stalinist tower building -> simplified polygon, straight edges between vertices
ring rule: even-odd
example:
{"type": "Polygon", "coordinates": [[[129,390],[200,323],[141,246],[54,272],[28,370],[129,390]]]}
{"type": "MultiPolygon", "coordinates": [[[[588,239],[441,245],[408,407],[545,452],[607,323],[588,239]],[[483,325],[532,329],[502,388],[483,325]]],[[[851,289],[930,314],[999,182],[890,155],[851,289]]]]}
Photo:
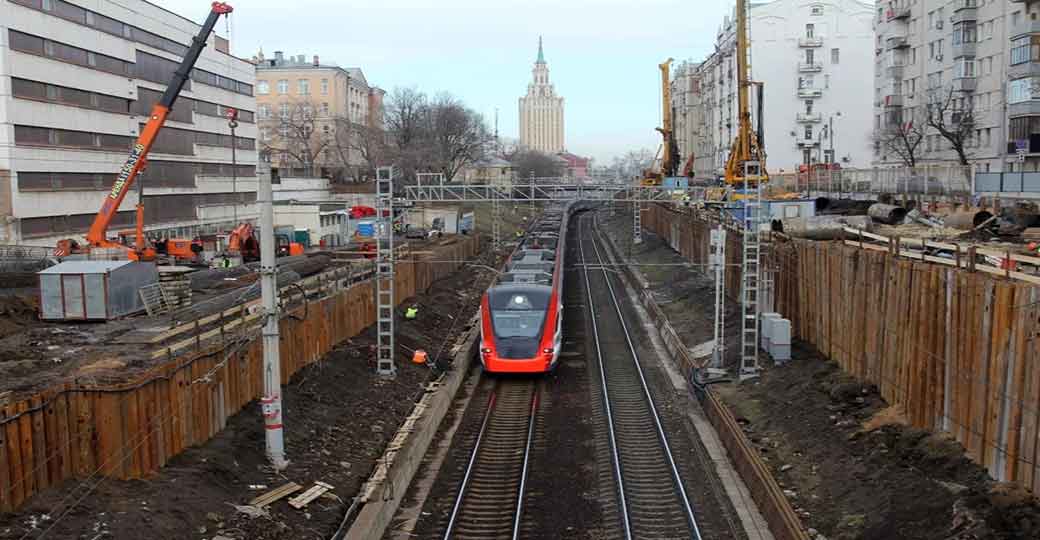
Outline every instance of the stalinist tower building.
{"type": "Polygon", "coordinates": [[[528,86],[527,94],[519,99],[520,127],[520,143],[523,148],[553,154],[564,151],[564,99],[556,95],[554,88],[549,79],[549,72],[543,53],[541,38],[539,38],[538,57],[533,69],[533,80],[528,86]]]}

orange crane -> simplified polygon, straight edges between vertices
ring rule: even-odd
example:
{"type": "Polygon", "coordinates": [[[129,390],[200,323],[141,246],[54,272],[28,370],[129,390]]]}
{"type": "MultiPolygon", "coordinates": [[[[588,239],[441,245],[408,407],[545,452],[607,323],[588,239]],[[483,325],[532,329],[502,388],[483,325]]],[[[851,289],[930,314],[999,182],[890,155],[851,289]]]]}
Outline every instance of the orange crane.
{"type": "Polygon", "coordinates": [[[153,107],[149,119],[134,144],[127,160],[119,172],[110,192],[106,194],[101,207],[86,236],[87,246],[80,247],[75,240],[67,239],[59,241],[54,255],[62,256],[74,253],[88,253],[93,248],[121,248],[130,250],[128,255],[131,260],[155,260],[156,250],[144,242],[144,211],[143,200],[139,200],[136,209],[136,236],[133,248],[119,242],[112,241],[107,238],[107,231],[121,204],[139,174],[145,169],[149,152],[165,122],[202,51],[220,16],[230,14],[234,9],[224,2],[213,2],[210,13],[200,31],[195,37],[162,97],[153,107]]]}
{"type": "Polygon", "coordinates": [[[661,185],[664,178],[675,176],[680,158],[677,143],[674,136],[671,102],[670,79],[670,66],[674,59],[670,58],[658,65],[661,73],[662,95],[662,113],[663,127],[655,128],[662,136],[662,144],[660,148],[661,162],[659,171],[655,171],[651,168],[644,171],[644,178],[641,183],[645,186],[652,186],[661,185]]]}

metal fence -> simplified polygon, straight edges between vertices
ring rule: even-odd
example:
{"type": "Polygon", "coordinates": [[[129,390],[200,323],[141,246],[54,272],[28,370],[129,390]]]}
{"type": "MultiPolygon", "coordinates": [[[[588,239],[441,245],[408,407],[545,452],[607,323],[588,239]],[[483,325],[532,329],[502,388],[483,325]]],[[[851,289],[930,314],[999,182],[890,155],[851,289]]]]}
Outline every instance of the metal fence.
{"type": "Polygon", "coordinates": [[[36,272],[48,268],[57,262],[53,257],[53,248],[34,246],[0,245],[0,273],[20,272],[36,272]]]}
{"type": "Polygon", "coordinates": [[[971,196],[973,172],[971,166],[951,165],[924,165],[916,167],[901,167],[858,169],[822,170],[794,173],[771,173],[769,182],[773,187],[810,196],[818,193],[863,194],[897,194],[939,196],[971,196]]]}

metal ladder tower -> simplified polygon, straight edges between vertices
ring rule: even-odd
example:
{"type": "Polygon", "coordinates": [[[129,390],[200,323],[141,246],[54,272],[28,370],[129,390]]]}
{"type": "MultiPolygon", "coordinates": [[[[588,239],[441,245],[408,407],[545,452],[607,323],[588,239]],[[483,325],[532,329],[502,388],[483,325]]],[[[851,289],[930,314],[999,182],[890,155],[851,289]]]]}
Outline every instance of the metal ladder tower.
{"type": "Polygon", "coordinates": [[[502,211],[497,190],[491,190],[490,195],[492,206],[491,218],[492,224],[492,233],[493,247],[496,249],[500,247],[502,242],[501,233],[502,211]]]}
{"type": "Polygon", "coordinates": [[[377,229],[376,233],[376,294],[377,316],[377,372],[379,376],[392,377],[396,376],[394,337],[395,333],[394,262],[393,167],[379,167],[377,171],[376,192],[377,229]]]}
{"type": "Polygon", "coordinates": [[[634,201],[633,202],[633,243],[637,245],[643,243],[641,218],[642,206],[642,202],[637,197],[633,197],[634,201]]]}
{"type": "Polygon", "coordinates": [[[742,220],[744,225],[743,244],[742,281],[741,293],[742,325],[741,365],[739,375],[741,381],[757,377],[759,369],[758,355],[759,349],[759,319],[761,244],[760,234],[762,213],[761,182],[761,169],[759,161],[746,161],[744,165],[744,215],[742,220]]]}

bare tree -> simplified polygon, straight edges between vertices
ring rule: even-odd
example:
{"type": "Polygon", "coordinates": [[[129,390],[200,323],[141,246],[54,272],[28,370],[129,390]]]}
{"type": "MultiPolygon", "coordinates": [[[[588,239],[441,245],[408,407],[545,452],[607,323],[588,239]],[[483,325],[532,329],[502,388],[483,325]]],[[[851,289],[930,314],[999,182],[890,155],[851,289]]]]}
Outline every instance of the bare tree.
{"type": "Polygon", "coordinates": [[[329,153],[333,154],[336,160],[351,177],[357,179],[374,176],[375,168],[387,162],[386,133],[382,130],[372,126],[356,123],[346,117],[333,117],[328,123],[329,131],[329,153]]]}
{"type": "Polygon", "coordinates": [[[426,95],[415,88],[395,88],[390,95],[385,108],[385,119],[389,143],[388,157],[403,173],[406,179],[414,178],[415,172],[428,168],[429,154],[428,140],[429,136],[429,104],[426,95]]]}
{"type": "Polygon", "coordinates": [[[976,125],[973,106],[973,98],[969,95],[965,96],[951,86],[943,88],[935,88],[929,91],[927,104],[925,109],[927,125],[935,130],[948,141],[952,150],[956,152],[961,165],[969,165],[968,154],[966,147],[970,141],[976,125]]]}
{"type": "Polygon", "coordinates": [[[916,166],[920,150],[920,146],[924,139],[927,121],[920,118],[921,114],[916,106],[891,110],[888,114],[885,125],[873,133],[873,139],[876,148],[886,154],[891,153],[896,155],[908,167],[916,166]]]}
{"type": "Polygon", "coordinates": [[[310,103],[286,103],[270,117],[262,120],[260,126],[264,133],[261,150],[271,155],[273,163],[294,168],[300,166],[306,174],[314,175],[316,163],[330,144],[330,138],[319,127],[313,107],[310,103]]]}
{"type": "Polygon", "coordinates": [[[450,182],[462,168],[484,157],[493,139],[482,116],[464,106],[458,99],[446,94],[437,98],[429,107],[428,119],[430,123],[428,132],[431,138],[433,165],[450,182]]]}
{"type": "Polygon", "coordinates": [[[513,155],[511,161],[519,183],[532,176],[537,177],[550,177],[561,176],[562,170],[561,164],[550,155],[538,151],[530,150],[518,151],[513,155]]]}

